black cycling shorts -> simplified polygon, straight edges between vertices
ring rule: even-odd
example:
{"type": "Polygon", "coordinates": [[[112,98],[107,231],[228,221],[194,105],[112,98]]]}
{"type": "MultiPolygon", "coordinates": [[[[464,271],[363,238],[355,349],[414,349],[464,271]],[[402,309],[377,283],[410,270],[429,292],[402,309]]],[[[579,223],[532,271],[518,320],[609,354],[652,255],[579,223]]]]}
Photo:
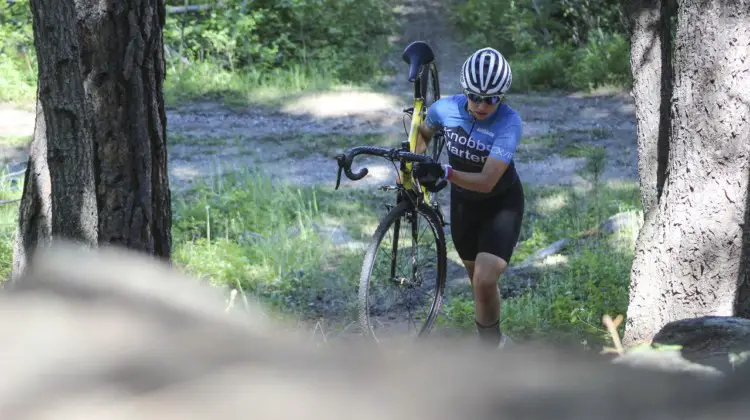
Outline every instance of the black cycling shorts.
{"type": "Polygon", "coordinates": [[[451,193],[450,226],[451,234],[456,250],[462,260],[475,261],[476,257],[479,252],[489,253],[497,256],[509,263],[520,234],[524,210],[524,194],[521,182],[518,178],[515,183],[500,195],[480,200],[473,200],[462,198],[460,194],[451,193]]]}

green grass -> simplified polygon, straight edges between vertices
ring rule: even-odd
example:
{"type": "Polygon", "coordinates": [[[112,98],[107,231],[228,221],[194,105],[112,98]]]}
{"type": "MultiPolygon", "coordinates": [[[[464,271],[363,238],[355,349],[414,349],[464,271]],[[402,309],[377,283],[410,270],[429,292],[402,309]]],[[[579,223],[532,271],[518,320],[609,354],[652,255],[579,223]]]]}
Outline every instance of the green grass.
{"type": "Polygon", "coordinates": [[[165,87],[165,100],[170,106],[178,103],[206,99],[221,100],[232,105],[242,105],[251,104],[271,106],[281,105],[292,97],[305,93],[322,91],[347,86],[349,84],[339,81],[330,70],[321,65],[295,65],[288,69],[280,69],[269,72],[242,70],[231,72],[212,62],[197,62],[197,63],[169,65],[165,87]]]}
{"type": "MultiPolygon", "coordinates": [[[[355,311],[357,283],[363,251],[336,245],[331,230],[340,229],[356,241],[367,241],[385,210],[383,203],[392,198],[390,194],[373,190],[364,191],[348,189],[334,191],[329,187],[300,187],[273,182],[263,173],[248,170],[208,179],[189,191],[173,196],[173,258],[177,266],[191,275],[217,287],[237,289],[259,299],[280,315],[301,319],[324,318],[329,321],[351,321],[355,311]]],[[[510,264],[517,264],[536,251],[562,238],[580,238],[564,251],[559,265],[535,273],[537,285],[525,294],[504,301],[502,327],[515,336],[579,342],[585,341],[592,347],[608,342],[600,317],[605,314],[625,314],[627,306],[627,288],[633,245],[627,240],[595,235],[583,239],[580,234],[596,227],[615,213],[639,210],[640,201],[636,183],[596,183],[589,191],[567,187],[542,188],[526,187],[526,214],[519,245],[510,264]]],[[[440,322],[472,329],[474,309],[469,288],[462,294],[449,294],[440,322]]],[[[12,236],[17,215],[17,204],[0,206],[0,276],[5,277],[10,273],[12,236]]],[[[0,199],[20,197],[20,189],[4,183],[0,199]]]]}
{"type": "MultiPolygon", "coordinates": [[[[14,203],[0,204],[0,283],[5,281],[11,275],[12,261],[12,247],[18,213],[19,202],[12,202],[14,203]]],[[[6,171],[0,171],[0,202],[10,200],[21,199],[22,189],[20,182],[14,183],[8,176],[6,171]]]]}
{"type": "MultiPolygon", "coordinates": [[[[398,139],[392,134],[371,134],[367,133],[363,134],[356,133],[352,134],[326,134],[307,134],[295,137],[288,140],[296,142],[296,146],[289,154],[290,157],[296,157],[303,158],[315,153],[319,153],[327,157],[333,157],[345,149],[356,146],[367,145],[375,146],[396,147],[398,141],[403,139],[403,135],[398,135],[398,139]]],[[[287,140],[281,139],[280,143],[287,140]]]]}
{"type": "Polygon", "coordinates": [[[36,94],[36,66],[30,59],[14,58],[0,52],[0,102],[6,102],[20,104],[27,104],[33,102],[36,94]]]}
{"type": "MultiPolygon", "coordinates": [[[[256,296],[281,312],[303,318],[352,316],[355,309],[356,285],[363,252],[336,247],[321,226],[342,226],[355,240],[366,241],[385,209],[379,206],[387,195],[374,192],[288,186],[273,183],[261,173],[245,172],[227,176],[199,186],[186,195],[175,199],[174,241],[176,263],[190,274],[222,287],[235,287],[256,296]]],[[[627,285],[632,254],[629,242],[605,237],[593,237],[565,250],[566,261],[554,269],[544,270],[532,292],[504,301],[503,328],[519,336],[574,341],[588,340],[589,345],[606,342],[606,333],[601,323],[602,314],[625,314],[627,302],[627,285]]],[[[561,238],[575,238],[618,212],[638,211],[639,197],[636,183],[611,183],[595,186],[596,190],[579,191],[571,187],[527,188],[527,216],[513,262],[518,263],[536,251],[561,238]]],[[[469,296],[452,296],[444,307],[441,322],[473,329],[473,303],[469,296]]]]}
{"type": "MultiPolygon", "coordinates": [[[[173,196],[173,258],[177,266],[189,274],[218,287],[236,288],[259,297],[279,313],[303,317],[334,316],[351,312],[354,302],[362,254],[358,251],[335,245],[330,230],[343,229],[352,239],[366,241],[377,223],[385,193],[350,190],[334,191],[330,188],[304,188],[274,183],[264,174],[249,170],[205,181],[186,193],[173,196]]],[[[17,219],[18,203],[0,206],[0,278],[6,279],[10,275],[12,239],[17,219]]],[[[20,198],[20,187],[11,187],[8,181],[0,185],[0,200],[20,198]]]]}
{"type": "Polygon", "coordinates": [[[558,153],[561,157],[585,157],[606,152],[601,144],[596,143],[613,136],[612,132],[605,128],[595,127],[591,129],[558,130],[542,135],[525,137],[518,147],[519,152],[518,158],[524,161],[544,159],[558,153]]]}
{"type": "Polygon", "coordinates": [[[0,147],[25,147],[29,145],[32,140],[32,136],[6,136],[0,135],[0,147]]]}
{"type": "MultiPolygon", "coordinates": [[[[281,314],[297,318],[352,319],[356,298],[357,282],[363,251],[337,246],[333,240],[330,230],[341,229],[354,240],[367,241],[385,210],[382,204],[392,198],[390,194],[373,190],[362,191],[347,189],[334,191],[329,187],[299,187],[276,183],[263,173],[247,170],[205,180],[192,189],[173,196],[173,255],[176,265],[191,275],[218,287],[238,289],[258,298],[281,314]]],[[[536,273],[537,285],[530,292],[504,301],[503,328],[518,336],[578,341],[585,340],[592,346],[608,340],[600,320],[603,314],[624,314],[627,306],[627,286],[633,247],[610,238],[593,236],[565,248],[559,265],[536,273]]],[[[637,183],[601,183],[597,180],[607,160],[601,147],[577,148],[576,155],[587,158],[581,175],[592,182],[589,190],[571,187],[525,188],[527,205],[520,240],[511,264],[517,264],[538,250],[560,239],[577,238],[616,213],[639,210],[640,202],[637,183]]],[[[7,279],[11,266],[11,246],[18,204],[0,206],[0,276],[7,279]]],[[[443,308],[441,322],[473,329],[474,306],[468,288],[464,294],[451,295],[443,308]]],[[[366,144],[391,141],[379,135],[356,137],[311,135],[304,138],[304,144],[315,150],[344,148],[351,142],[366,144]]],[[[21,190],[7,181],[0,185],[0,199],[19,198],[21,190]]],[[[564,144],[557,141],[558,132],[531,141],[547,146],[564,144]]],[[[594,138],[607,137],[605,131],[586,131],[572,134],[594,138]]],[[[194,144],[196,138],[179,138],[179,143],[194,144]]],[[[3,142],[13,144],[29,140],[12,138],[3,142]]]]}
{"type": "Polygon", "coordinates": [[[363,236],[367,223],[376,219],[371,199],[356,192],[333,191],[327,188],[300,188],[274,183],[261,173],[249,171],[230,175],[199,186],[186,195],[174,200],[174,261],[188,273],[216,285],[235,288],[258,296],[278,311],[305,316],[330,316],[351,311],[356,295],[356,283],[361,262],[361,252],[335,246],[327,229],[344,226],[354,238],[363,236]]]}
{"type": "MultiPolygon", "coordinates": [[[[186,63],[167,64],[167,75],[164,86],[165,101],[168,106],[187,102],[203,100],[219,100],[231,105],[247,105],[280,106],[291,98],[307,93],[343,88],[371,88],[376,86],[376,82],[354,84],[339,80],[331,69],[326,68],[323,64],[294,65],[268,72],[250,70],[239,70],[232,72],[211,61],[186,63]]],[[[19,60],[12,60],[0,54],[0,101],[24,105],[33,103],[36,92],[36,67],[23,66],[19,60]]]]}

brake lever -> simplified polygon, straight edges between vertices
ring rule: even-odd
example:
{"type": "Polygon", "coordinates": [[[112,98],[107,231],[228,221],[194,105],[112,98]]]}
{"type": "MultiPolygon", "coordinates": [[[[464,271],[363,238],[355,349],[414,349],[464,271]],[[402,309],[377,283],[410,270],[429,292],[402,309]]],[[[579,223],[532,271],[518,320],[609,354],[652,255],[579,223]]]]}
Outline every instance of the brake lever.
{"type": "Polygon", "coordinates": [[[336,183],[335,190],[338,190],[340,183],[342,171],[343,168],[340,165],[337,172],[337,178],[336,183]]]}
{"type": "Polygon", "coordinates": [[[338,165],[337,177],[335,189],[337,191],[340,185],[341,176],[343,168],[343,164],[342,162],[345,158],[345,154],[340,154],[336,156],[336,160],[338,165]]]}

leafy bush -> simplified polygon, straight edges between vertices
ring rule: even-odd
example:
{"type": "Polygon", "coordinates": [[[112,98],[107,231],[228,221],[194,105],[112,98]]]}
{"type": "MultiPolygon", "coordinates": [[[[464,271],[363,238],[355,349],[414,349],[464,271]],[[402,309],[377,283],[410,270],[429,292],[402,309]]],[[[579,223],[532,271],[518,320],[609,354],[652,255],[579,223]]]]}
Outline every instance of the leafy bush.
{"type": "MultiPolygon", "coordinates": [[[[274,94],[296,92],[310,87],[327,86],[340,82],[362,83],[371,81],[382,73],[380,53],[387,47],[387,38],[395,29],[395,18],[387,0],[231,0],[226,0],[212,8],[185,13],[167,13],[164,31],[168,76],[165,87],[168,100],[183,99],[210,94],[228,95],[233,98],[239,97],[245,100],[270,86],[274,87],[274,94]]],[[[0,6],[0,100],[31,101],[35,94],[37,72],[29,0],[19,0],[0,6]]],[[[169,0],[169,6],[183,6],[183,1],[169,0]]]]}
{"type": "Polygon", "coordinates": [[[467,40],[473,43],[492,43],[497,48],[509,55],[528,52],[540,47],[549,47],[566,44],[576,47],[585,46],[596,32],[625,33],[626,27],[625,18],[619,0],[556,0],[467,0],[466,2],[453,5],[451,9],[451,20],[468,36],[467,40]]]}
{"type": "Polygon", "coordinates": [[[532,53],[517,54],[508,58],[513,69],[513,90],[522,91],[541,89],[577,89],[586,90],[608,85],[629,86],[632,81],[629,58],[629,41],[626,36],[619,34],[609,34],[597,31],[584,47],[576,48],[569,44],[563,44],[557,47],[546,47],[532,53]]]}
{"type": "Polygon", "coordinates": [[[394,29],[394,17],[386,0],[257,0],[251,3],[243,0],[231,0],[223,3],[222,8],[213,8],[201,13],[168,14],[164,41],[173,52],[192,61],[201,61],[207,59],[219,60],[227,69],[251,68],[257,71],[267,71],[274,68],[313,63],[332,70],[341,78],[354,81],[365,80],[377,71],[379,58],[376,52],[384,45],[386,38],[394,29]]]}
{"type": "Polygon", "coordinates": [[[604,85],[626,85],[630,84],[629,45],[624,15],[619,0],[556,1],[546,0],[469,0],[451,7],[451,20],[464,37],[464,41],[472,45],[494,47],[507,56],[514,70],[514,90],[551,89],[589,89],[604,85]]]}
{"type": "Polygon", "coordinates": [[[24,100],[34,96],[36,87],[36,57],[33,46],[33,36],[30,11],[27,0],[16,2],[5,2],[0,8],[0,101],[24,100]]]}

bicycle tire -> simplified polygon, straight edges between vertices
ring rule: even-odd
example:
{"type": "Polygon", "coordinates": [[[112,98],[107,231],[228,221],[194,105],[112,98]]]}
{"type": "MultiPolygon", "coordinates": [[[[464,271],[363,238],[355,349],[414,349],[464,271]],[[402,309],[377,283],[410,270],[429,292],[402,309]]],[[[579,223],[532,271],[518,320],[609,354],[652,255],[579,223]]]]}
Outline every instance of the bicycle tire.
{"type": "MultiPolygon", "coordinates": [[[[427,108],[440,98],[440,91],[438,71],[435,61],[425,65],[415,82],[417,87],[415,91],[424,101],[422,120],[426,114],[427,108]]],[[[430,141],[430,157],[435,161],[439,163],[445,140],[441,129],[435,133],[430,141]]],[[[439,192],[429,192],[428,195],[431,202],[437,211],[440,211],[437,202],[437,197],[439,192]]]]}
{"type": "MultiPolygon", "coordinates": [[[[440,93],[439,78],[436,63],[433,61],[425,66],[415,83],[418,83],[420,96],[424,99],[424,111],[425,115],[427,108],[441,98],[440,93]],[[430,101],[428,97],[430,89],[432,92],[432,100],[430,101]]],[[[432,147],[431,156],[435,161],[438,161],[443,145],[442,138],[437,139],[437,135],[433,137],[431,143],[432,147]]]]}
{"type": "MultiPolygon", "coordinates": [[[[432,207],[420,202],[416,209],[409,199],[404,199],[384,216],[372,236],[365,255],[361,269],[359,291],[359,323],[364,335],[374,339],[374,335],[369,312],[369,297],[370,283],[376,255],[385,234],[395,222],[399,222],[401,217],[411,210],[415,210],[426,218],[430,226],[430,230],[435,238],[438,256],[435,286],[436,290],[430,311],[417,336],[422,337],[428,334],[434,325],[441,307],[445,290],[447,270],[447,256],[445,235],[438,216],[432,207]]],[[[406,221],[410,225],[414,224],[410,221],[406,221]]]]}

